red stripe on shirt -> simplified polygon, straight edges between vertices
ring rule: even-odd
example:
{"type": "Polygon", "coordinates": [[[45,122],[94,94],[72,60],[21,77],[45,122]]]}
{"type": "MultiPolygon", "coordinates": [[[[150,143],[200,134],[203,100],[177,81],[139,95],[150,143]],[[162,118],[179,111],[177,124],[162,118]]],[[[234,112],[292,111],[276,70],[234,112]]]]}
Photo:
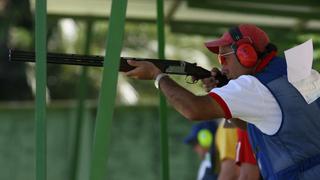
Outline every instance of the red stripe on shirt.
{"type": "Polygon", "coordinates": [[[227,105],[223,99],[217,94],[212,92],[210,92],[209,95],[210,96],[218,103],[223,110],[225,114],[225,118],[227,119],[231,119],[232,117],[231,113],[227,105]]]}

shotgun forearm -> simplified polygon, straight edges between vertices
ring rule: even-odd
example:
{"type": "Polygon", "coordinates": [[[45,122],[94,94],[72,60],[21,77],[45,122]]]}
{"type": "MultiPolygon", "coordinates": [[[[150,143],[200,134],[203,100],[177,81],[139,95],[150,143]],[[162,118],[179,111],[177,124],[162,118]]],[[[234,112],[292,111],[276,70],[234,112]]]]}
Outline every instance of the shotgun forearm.
{"type": "MultiPolygon", "coordinates": [[[[127,60],[143,61],[147,61],[151,62],[161,70],[162,72],[170,74],[174,74],[192,76],[197,79],[202,79],[206,78],[211,77],[211,72],[201,67],[196,65],[196,63],[193,64],[185,61],[175,60],[157,59],[141,58],[125,57],[121,57],[120,62],[120,72],[126,72],[131,70],[135,68],[127,63],[127,60]]],[[[80,55],[76,54],[49,53],[47,55],[47,62],[55,64],[77,65],[88,66],[95,66],[102,67],[104,58],[103,56],[80,55]]],[[[30,62],[35,62],[35,53],[26,51],[14,50],[10,49],[9,52],[9,61],[30,62]]],[[[219,80],[219,87],[225,85],[228,81],[226,77],[220,74],[215,78],[219,80]]]]}

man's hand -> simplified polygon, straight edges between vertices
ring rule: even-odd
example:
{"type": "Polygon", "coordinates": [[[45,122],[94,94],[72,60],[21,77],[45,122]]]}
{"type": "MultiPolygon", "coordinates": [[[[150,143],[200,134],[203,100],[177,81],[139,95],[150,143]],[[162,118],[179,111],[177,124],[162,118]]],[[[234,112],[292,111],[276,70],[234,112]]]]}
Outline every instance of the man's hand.
{"type": "Polygon", "coordinates": [[[151,80],[156,78],[158,74],[162,73],[161,72],[160,69],[156,67],[153,63],[146,61],[139,61],[129,60],[127,61],[129,65],[136,67],[136,68],[132,70],[125,73],[126,76],[138,79],[147,80],[151,80]]]}
{"type": "Polygon", "coordinates": [[[218,68],[214,68],[211,70],[211,74],[212,76],[208,78],[206,78],[201,80],[203,84],[203,86],[207,92],[209,92],[218,85],[219,81],[215,79],[216,75],[219,73],[221,73],[219,69],[218,68]]]}

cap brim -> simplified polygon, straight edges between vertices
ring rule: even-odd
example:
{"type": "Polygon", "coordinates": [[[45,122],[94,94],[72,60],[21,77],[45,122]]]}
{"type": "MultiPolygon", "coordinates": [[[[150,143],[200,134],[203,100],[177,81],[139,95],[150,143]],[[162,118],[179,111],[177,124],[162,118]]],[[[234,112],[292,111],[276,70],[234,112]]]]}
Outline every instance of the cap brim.
{"type": "Polygon", "coordinates": [[[224,46],[229,44],[231,43],[222,38],[219,39],[211,41],[205,43],[205,45],[208,49],[214,53],[218,54],[219,52],[219,46],[224,46]]]}

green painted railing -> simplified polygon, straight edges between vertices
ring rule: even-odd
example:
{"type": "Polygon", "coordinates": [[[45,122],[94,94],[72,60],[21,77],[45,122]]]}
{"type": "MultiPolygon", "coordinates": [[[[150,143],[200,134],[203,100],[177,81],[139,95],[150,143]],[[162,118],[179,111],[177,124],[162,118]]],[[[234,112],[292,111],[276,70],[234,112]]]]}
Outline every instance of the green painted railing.
{"type": "Polygon", "coordinates": [[[47,166],[46,161],[46,104],[46,80],[47,74],[46,59],[47,49],[46,36],[47,16],[46,18],[47,13],[46,0],[36,0],[36,7],[35,22],[36,26],[35,30],[36,34],[36,41],[35,45],[36,53],[36,103],[35,118],[36,140],[36,180],[46,180],[46,170],[47,166]]]}
{"type": "MultiPolygon", "coordinates": [[[[160,125],[160,131],[161,153],[161,168],[162,180],[169,180],[169,154],[168,137],[167,116],[167,109],[166,100],[163,94],[159,91],[159,111],[160,117],[159,115],[160,125]]],[[[165,59],[165,38],[164,17],[164,5],[163,0],[157,0],[157,23],[158,45],[158,57],[161,59],[165,59]]]]}
{"type": "Polygon", "coordinates": [[[117,80],[118,78],[118,72],[120,61],[120,54],[122,47],[127,3],[127,0],[112,0],[112,6],[110,19],[106,47],[106,52],[104,60],[104,66],[102,84],[100,92],[99,103],[95,127],[94,140],[92,156],[91,161],[90,176],[90,180],[104,180],[106,175],[107,164],[108,154],[108,147],[110,140],[111,131],[113,114],[115,101],[117,80]]]}
{"type": "MultiPolygon", "coordinates": [[[[80,179],[76,176],[80,173],[78,173],[79,169],[79,161],[81,146],[81,135],[83,128],[85,114],[83,113],[86,112],[86,107],[85,103],[87,92],[88,77],[87,76],[88,72],[88,68],[86,67],[82,67],[81,72],[80,80],[79,81],[77,90],[78,92],[78,103],[76,111],[76,120],[75,135],[74,150],[71,159],[71,165],[70,180],[75,180],[80,179]]],[[[85,35],[86,33],[84,49],[84,54],[90,54],[90,42],[92,34],[93,22],[91,21],[86,21],[86,26],[85,35]]]]}
{"type": "MultiPolygon", "coordinates": [[[[113,0],[112,3],[106,47],[106,52],[104,62],[104,68],[95,127],[93,145],[93,149],[91,157],[90,172],[90,180],[104,180],[106,177],[106,173],[108,157],[108,147],[111,139],[112,121],[115,102],[117,80],[118,76],[119,62],[122,45],[127,5],[127,0],[113,0]]],[[[46,55],[47,51],[46,47],[46,24],[47,19],[46,0],[36,0],[36,84],[36,114],[35,118],[36,126],[36,180],[45,180],[46,178],[46,112],[46,79],[47,75],[46,68],[46,55]]],[[[169,180],[168,132],[167,121],[167,108],[166,101],[162,93],[159,90],[159,104],[161,143],[161,168],[162,180],[169,180]]],[[[78,125],[76,131],[76,140],[74,145],[75,149],[72,161],[71,179],[77,179],[78,150],[75,148],[79,147],[81,127],[83,119],[83,110],[85,107],[84,102],[86,93],[87,69],[83,67],[81,78],[81,82],[79,86],[79,97],[77,111],[77,115],[78,125]]],[[[157,26],[159,59],[165,59],[165,41],[164,18],[164,8],[163,0],[157,0],[157,26]]],[[[89,54],[89,44],[92,27],[92,22],[89,22],[88,25],[85,49],[85,54],[89,54]]]]}

